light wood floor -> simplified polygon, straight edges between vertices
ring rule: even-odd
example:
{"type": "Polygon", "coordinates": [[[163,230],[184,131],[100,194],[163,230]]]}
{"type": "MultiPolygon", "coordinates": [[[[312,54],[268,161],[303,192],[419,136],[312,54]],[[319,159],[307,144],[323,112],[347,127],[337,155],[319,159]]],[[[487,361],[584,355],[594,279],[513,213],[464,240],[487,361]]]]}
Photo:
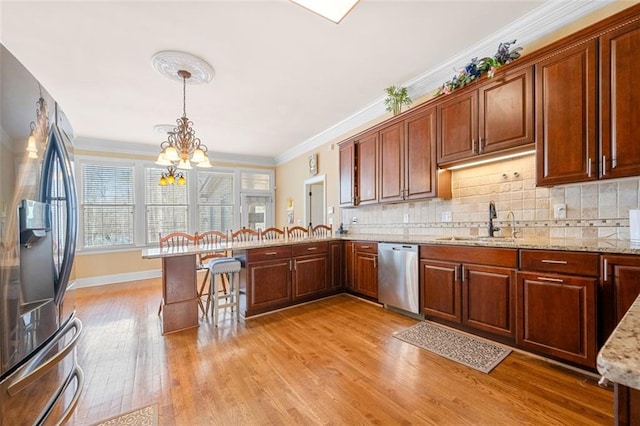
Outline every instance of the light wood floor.
{"type": "Polygon", "coordinates": [[[77,313],[86,327],[77,352],[86,376],[85,389],[71,424],[85,425],[150,404],[158,404],[161,425],[310,424],[383,424],[490,425],[510,424],[571,425],[612,424],[612,392],[598,388],[595,379],[521,353],[513,353],[489,374],[484,374],[398,340],[391,334],[415,324],[414,320],[352,297],[343,295],[237,323],[226,317],[216,330],[209,320],[202,320],[200,328],[163,337],[157,313],[160,291],[159,279],[76,290],[77,313]]]}

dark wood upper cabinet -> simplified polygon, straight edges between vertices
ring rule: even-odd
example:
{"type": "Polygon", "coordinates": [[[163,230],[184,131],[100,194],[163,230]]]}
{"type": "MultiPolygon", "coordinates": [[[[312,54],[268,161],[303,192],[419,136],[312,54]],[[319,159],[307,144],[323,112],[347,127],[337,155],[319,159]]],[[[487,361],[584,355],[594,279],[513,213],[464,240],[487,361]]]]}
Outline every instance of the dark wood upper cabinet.
{"type": "Polygon", "coordinates": [[[597,41],[593,40],[567,49],[536,63],[536,97],[537,137],[536,144],[537,184],[542,186],[587,181],[597,179],[596,127],[597,41]]]}
{"type": "Polygon", "coordinates": [[[406,154],[404,129],[403,122],[400,121],[382,129],[379,133],[379,147],[380,153],[379,157],[380,183],[380,201],[398,201],[403,199],[404,195],[404,171],[406,154]]]}
{"type": "Polygon", "coordinates": [[[378,139],[378,132],[372,132],[364,135],[356,141],[356,162],[357,166],[356,175],[357,182],[356,205],[363,205],[377,203],[378,199],[377,191],[378,175],[377,171],[378,139]]]}
{"type": "Polygon", "coordinates": [[[443,102],[437,106],[438,159],[439,164],[448,163],[457,160],[462,160],[473,156],[477,154],[478,133],[477,118],[478,92],[475,90],[470,92],[451,95],[451,98],[443,102]]]}
{"type": "Polygon", "coordinates": [[[533,67],[528,67],[520,71],[509,73],[491,80],[479,87],[479,150],[481,154],[507,150],[511,148],[534,144],[534,112],[533,67]]]}
{"type": "Polygon", "coordinates": [[[451,198],[450,176],[448,170],[438,174],[435,156],[436,148],[436,110],[434,106],[426,109],[422,109],[400,121],[383,128],[379,133],[379,202],[390,202],[434,197],[451,198]]]}
{"type": "Polygon", "coordinates": [[[355,205],[356,182],[355,177],[355,145],[354,141],[349,141],[339,145],[339,171],[340,175],[339,194],[339,203],[342,207],[355,205]]]}
{"type": "Polygon", "coordinates": [[[600,59],[601,63],[600,90],[601,137],[600,154],[600,178],[614,178],[640,175],[640,144],[637,139],[637,129],[640,122],[640,86],[635,82],[640,62],[640,21],[635,22],[613,31],[606,33],[600,38],[600,59]]]}
{"type": "Polygon", "coordinates": [[[486,156],[499,152],[504,152],[529,146],[533,147],[534,140],[533,75],[532,66],[507,72],[487,80],[474,90],[451,95],[451,99],[445,100],[437,106],[438,114],[438,164],[447,165],[478,156],[486,156]]]}

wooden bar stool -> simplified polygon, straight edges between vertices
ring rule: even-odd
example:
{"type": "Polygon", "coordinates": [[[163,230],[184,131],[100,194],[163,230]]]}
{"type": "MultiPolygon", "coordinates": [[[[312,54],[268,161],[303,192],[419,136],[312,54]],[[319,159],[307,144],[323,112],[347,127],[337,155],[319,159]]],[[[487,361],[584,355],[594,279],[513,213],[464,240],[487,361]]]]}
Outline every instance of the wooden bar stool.
{"type": "Polygon", "coordinates": [[[213,304],[213,314],[214,326],[217,326],[219,313],[219,309],[230,307],[236,311],[236,320],[239,321],[239,275],[241,268],[241,262],[234,258],[215,258],[209,261],[209,267],[211,280],[205,312],[207,315],[211,301],[213,304]],[[227,275],[229,286],[227,293],[220,294],[221,289],[218,283],[222,283],[222,276],[227,275]],[[216,279],[219,275],[221,279],[216,279]],[[223,303],[220,302],[224,299],[223,303]]]}

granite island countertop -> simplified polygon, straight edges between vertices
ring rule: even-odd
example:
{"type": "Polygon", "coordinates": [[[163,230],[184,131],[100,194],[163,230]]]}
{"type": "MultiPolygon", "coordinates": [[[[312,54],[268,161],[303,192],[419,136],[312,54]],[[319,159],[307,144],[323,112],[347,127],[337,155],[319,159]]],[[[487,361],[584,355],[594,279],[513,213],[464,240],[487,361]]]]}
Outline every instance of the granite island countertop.
{"type": "Polygon", "coordinates": [[[255,249],[295,244],[313,243],[321,241],[342,240],[381,242],[409,244],[435,244],[486,247],[495,247],[521,249],[563,250],[621,254],[640,254],[640,244],[634,244],[627,240],[604,238],[585,239],[577,238],[547,238],[529,237],[519,238],[459,236],[400,235],[378,234],[348,234],[335,237],[269,240],[250,242],[240,242],[228,243],[212,246],[190,246],[183,248],[147,248],[142,250],[142,257],[146,259],[198,254],[215,251],[255,249]]]}
{"type": "Polygon", "coordinates": [[[611,381],[628,387],[640,390],[640,297],[638,297],[622,319],[607,341],[601,349],[597,357],[597,367],[598,371],[602,376],[611,381]]]}

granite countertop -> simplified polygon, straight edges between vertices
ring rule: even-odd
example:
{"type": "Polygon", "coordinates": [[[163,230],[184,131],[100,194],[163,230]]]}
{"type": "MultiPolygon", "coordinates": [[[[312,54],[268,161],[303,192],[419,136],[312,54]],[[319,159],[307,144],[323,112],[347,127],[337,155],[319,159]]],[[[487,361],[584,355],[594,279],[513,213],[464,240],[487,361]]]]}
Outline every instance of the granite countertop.
{"type": "Polygon", "coordinates": [[[453,237],[416,235],[401,236],[378,234],[369,234],[367,235],[343,235],[340,239],[351,240],[371,241],[412,244],[439,244],[512,248],[558,250],[585,251],[622,254],[640,254],[640,244],[633,244],[628,240],[623,240],[607,238],[583,239],[579,238],[536,238],[526,237],[522,238],[486,237],[453,237]]]}
{"type": "Polygon", "coordinates": [[[254,242],[237,242],[211,246],[190,246],[183,248],[150,248],[142,250],[142,257],[147,259],[186,255],[191,255],[216,251],[239,250],[272,247],[284,245],[310,243],[321,241],[340,240],[367,241],[412,244],[435,244],[508,248],[583,251],[623,254],[640,254],[640,244],[633,244],[626,240],[610,239],[606,238],[596,239],[564,238],[509,238],[497,237],[493,238],[483,237],[451,237],[420,235],[401,236],[382,234],[351,234],[334,237],[322,238],[316,238],[269,240],[254,242]]]}
{"type": "Polygon", "coordinates": [[[597,359],[597,369],[602,376],[611,381],[632,388],[640,390],[640,297],[638,297],[620,322],[598,354],[597,359]]]}

